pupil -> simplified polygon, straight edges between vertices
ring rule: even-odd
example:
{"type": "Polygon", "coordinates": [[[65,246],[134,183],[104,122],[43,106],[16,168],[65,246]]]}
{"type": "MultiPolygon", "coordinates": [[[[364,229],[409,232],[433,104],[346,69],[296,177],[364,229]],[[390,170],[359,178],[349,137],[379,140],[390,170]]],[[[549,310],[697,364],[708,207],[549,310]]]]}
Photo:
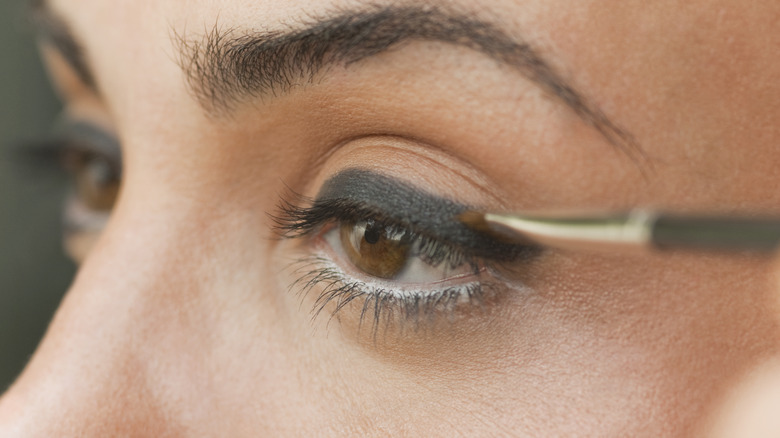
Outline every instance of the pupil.
{"type": "Polygon", "coordinates": [[[371,223],[366,226],[364,237],[365,241],[370,244],[376,244],[380,240],[382,233],[381,226],[371,223]]]}
{"type": "Polygon", "coordinates": [[[91,179],[97,186],[104,187],[111,183],[113,179],[111,166],[105,161],[98,158],[93,158],[89,163],[86,171],[89,175],[91,179]]]}

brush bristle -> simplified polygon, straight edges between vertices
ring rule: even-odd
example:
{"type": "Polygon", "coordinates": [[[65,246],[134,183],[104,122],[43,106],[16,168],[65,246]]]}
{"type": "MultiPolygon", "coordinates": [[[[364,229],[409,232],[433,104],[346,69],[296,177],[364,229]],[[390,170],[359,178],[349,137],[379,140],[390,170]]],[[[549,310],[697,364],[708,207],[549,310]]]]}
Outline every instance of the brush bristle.
{"type": "Polygon", "coordinates": [[[472,229],[479,232],[486,233],[491,233],[491,229],[486,222],[484,213],[482,213],[477,211],[469,210],[458,215],[457,217],[460,222],[472,229]]]}

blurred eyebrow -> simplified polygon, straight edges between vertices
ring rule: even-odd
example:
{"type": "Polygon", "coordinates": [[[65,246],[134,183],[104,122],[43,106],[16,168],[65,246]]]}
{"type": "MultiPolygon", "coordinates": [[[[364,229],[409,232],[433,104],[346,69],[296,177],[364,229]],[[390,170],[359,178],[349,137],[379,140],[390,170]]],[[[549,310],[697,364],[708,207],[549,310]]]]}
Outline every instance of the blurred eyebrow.
{"type": "Polygon", "coordinates": [[[511,37],[492,23],[442,7],[420,6],[375,6],[360,10],[342,10],[335,15],[304,20],[299,26],[280,31],[262,31],[240,32],[235,29],[223,30],[217,25],[203,36],[193,40],[174,32],[174,37],[181,53],[179,62],[191,91],[204,108],[211,113],[231,111],[237,103],[249,97],[279,96],[315,79],[318,74],[329,67],[350,65],[412,41],[436,41],[472,49],[516,70],[541,88],[546,93],[567,106],[586,123],[594,128],[611,143],[628,153],[636,161],[643,161],[644,153],[631,134],[621,128],[561,77],[537,52],[528,42],[511,37]]]}
{"type": "Polygon", "coordinates": [[[46,0],[32,0],[28,5],[28,13],[29,19],[40,39],[57,50],[73,69],[81,81],[96,92],[97,88],[94,77],[88,65],[83,48],[71,31],[69,25],[57,14],[50,8],[46,0]]]}

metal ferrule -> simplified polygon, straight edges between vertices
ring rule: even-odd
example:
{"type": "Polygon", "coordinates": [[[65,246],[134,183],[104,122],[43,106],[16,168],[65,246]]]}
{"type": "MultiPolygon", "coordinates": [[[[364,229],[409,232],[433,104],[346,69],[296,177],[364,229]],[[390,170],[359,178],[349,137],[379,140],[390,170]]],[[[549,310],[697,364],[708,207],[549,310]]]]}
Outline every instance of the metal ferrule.
{"type": "Polygon", "coordinates": [[[651,246],[652,228],[656,216],[648,212],[639,210],[627,214],[610,216],[562,218],[551,217],[515,216],[487,213],[484,217],[486,225],[495,233],[515,242],[525,242],[566,249],[608,251],[649,248],[651,246]]]}

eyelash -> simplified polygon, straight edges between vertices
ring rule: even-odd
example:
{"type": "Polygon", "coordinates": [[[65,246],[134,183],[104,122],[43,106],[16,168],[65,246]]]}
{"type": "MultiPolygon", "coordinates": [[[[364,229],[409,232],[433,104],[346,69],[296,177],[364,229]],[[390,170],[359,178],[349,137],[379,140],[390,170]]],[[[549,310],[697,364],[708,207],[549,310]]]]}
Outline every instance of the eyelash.
{"type": "Polygon", "coordinates": [[[13,146],[10,152],[12,159],[32,170],[42,169],[48,171],[70,172],[66,163],[68,156],[79,155],[87,159],[99,159],[109,163],[116,174],[121,178],[121,165],[114,162],[115,160],[109,156],[85,146],[79,146],[78,143],[67,137],[55,137],[36,141],[22,142],[13,146]]]}
{"type": "Polygon", "coordinates": [[[361,299],[363,300],[358,321],[358,331],[362,328],[366,320],[371,321],[371,332],[375,337],[382,323],[386,326],[392,321],[412,321],[415,329],[419,328],[420,323],[424,318],[430,322],[437,315],[443,314],[450,315],[459,304],[466,302],[473,306],[481,307],[487,291],[492,289],[491,285],[475,278],[474,281],[434,291],[408,291],[401,293],[378,286],[374,286],[360,280],[353,279],[329,259],[322,256],[312,256],[298,260],[294,271],[298,276],[291,288],[300,287],[300,293],[303,297],[308,294],[316,287],[320,287],[321,291],[312,307],[312,320],[316,320],[329,305],[334,305],[328,320],[338,316],[339,312],[349,304],[361,299]]]}
{"type": "MultiPolygon", "coordinates": [[[[76,236],[99,233],[103,228],[114,207],[117,199],[122,176],[121,163],[118,159],[100,151],[85,139],[81,141],[67,136],[63,136],[17,146],[12,151],[13,157],[23,165],[22,169],[27,169],[32,179],[43,173],[44,178],[50,175],[67,176],[68,181],[65,205],[62,211],[63,235],[67,242],[73,242],[72,238],[76,236]]],[[[87,247],[82,245],[80,251],[74,252],[67,244],[68,254],[77,261],[86,254],[87,247]]]]}
{"type": "Polygon", "coordinates": [[[62,164],[64,152],[68,147],[68,142],[63,139],[54,138],[37,141],[22,142],[13,146],[10,151],[10,158],[23,165],[25,169],[34,171],[41,169],[48,171],[63,171],[64,167],[62,164]]]}
{"type": "MultiPolygon", "coordinates": [[[[467,248],[450,244],[436,237],[414,231],[411,225],[377,210],[355,202],[343,199],[312,202],[298,195],[293,195],[293,201],[283,199],[278,217],[274,217],[277,233],[282,237],[291,239],[314,237],[313,241],[320,240],[319,247],[326,245],[321,236],[328,225],[372,219],[406,233],[410,241],[416,242],[418,250],[409,257],[418,257],[431,266],[446,266],[452,269],[467,265],[471,270],[468,280],[434,290],[415,288],[398,288],[383,284],[392,281],[376,279],[362,281],[347,273],[328,257],[323,254],[301,258],[291,266],[298,277],[290,288],[299,287],[301,296],[306,296],[319,285],[320,293],[312,307],[312,321],[330,306],[334,306],[329,320],[337,316],[348,304],[362,300],[358,326],[360,331],[365,320],[371,320],[371,332],[375,337],[381,324],[387,325],[394,320],[401,322],[412,321],[416,330],[423,320],[430,322],[438,315],[452,316],[455,309],[465,304],[470,308],[481,309],[488,297],[493,297],[498,290],[495,283],[487,280],[486,270],[493,274],[507,262],[529,255],[534,248],[525,248],[509,257],[491,261],[482,250],[476,255],[467,248]]],[[[67,170],[63,160],[69,154],[80,154],[106,160],[111,160],[99,153],[73,145],[67,138],[55,139],[19,146],[17,155],[37,167],[53,168],[60,171],[67,170]]]]}
{"type": "Polygon", "coordinates": [[[498,290],[496,283],[486,280],[486,272],[495,273],[500,264],[469,253],[468,248],[457,247],[432,236],[417,232],[409,225],[373,209],[348,200],[340,199],[312,202],[296,195],[296,202],[282,201],[279,216],[273,218],[276,224],[276,231],[283,238],[293,239],[309,237],[311,249],[321,253],[304,257],[293,263],[292,270],[297,277],[290,289],[299,289],[300,296],[305,297],[317,287],[320,291],[312,309],[312,321],[320,316],[327,307],[332,306],[329,321],[334,318],[349,304],[363,300],[358,321],[359,331],[366,320],[371,321],[371,332],[375,338],[381,325],[387,326],[394,321],[402,323],[411,321],[416,330],[422,321],[432,322],[437,315],[453,316],[455,309],[464,304],[474,308],[482,308],[487,298],[494,295],[498,290]],[[347,273],[320,250],[325,243],[322,237],[328,230],[328,225],[371,219],[409,233],[410,239],[419,242],[419,253],[411,255],[435,266],[441,263],[452,268],[468,265],[472,274],[464,281],[435,290],[397,288],[383,285],[393,280],[374,279],[363,281],[347,273]],[[300,207],[307,202],[312,207],[300,207]]]}

